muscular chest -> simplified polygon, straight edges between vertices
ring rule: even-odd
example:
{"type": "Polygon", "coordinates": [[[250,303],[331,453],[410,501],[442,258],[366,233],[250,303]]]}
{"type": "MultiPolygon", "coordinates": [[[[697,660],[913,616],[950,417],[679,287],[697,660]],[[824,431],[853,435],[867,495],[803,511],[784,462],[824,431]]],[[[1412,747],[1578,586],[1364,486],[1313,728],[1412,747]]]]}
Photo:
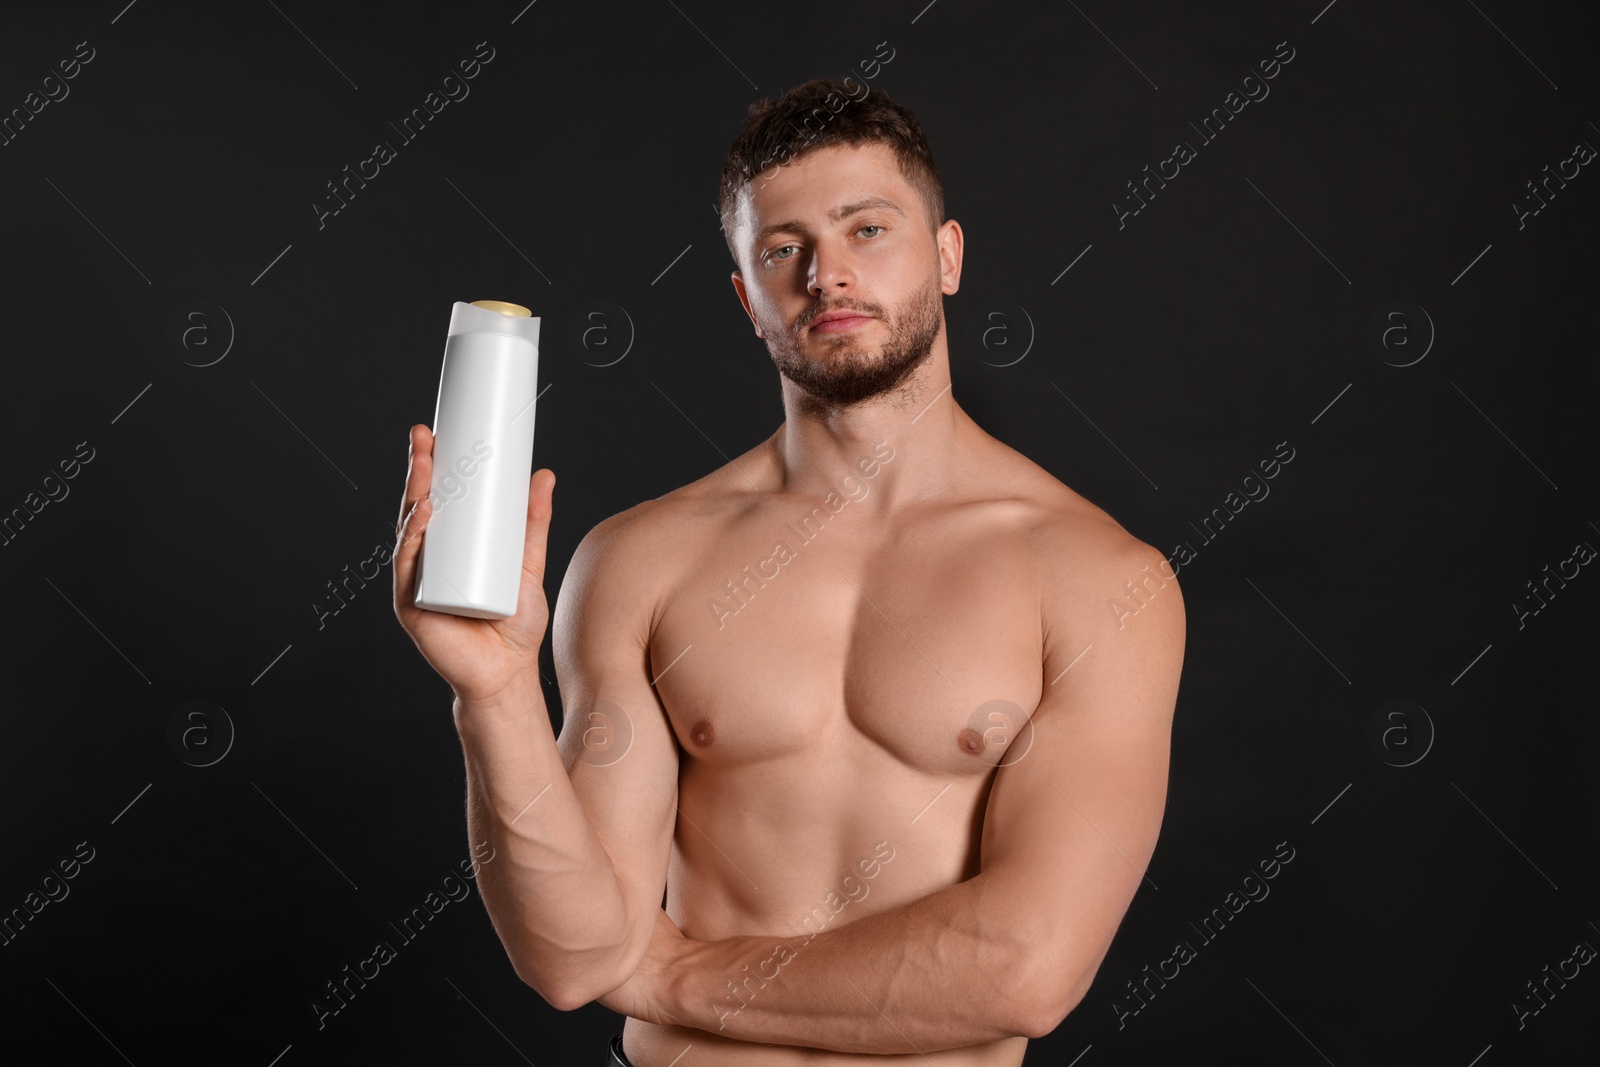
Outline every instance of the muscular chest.
{"type": "Polygon", "coordinates": [[[768,523],[721,537],[680,580],[662,611],[650,643],[657,688],[681,745],[688,757],[728,766],[808,756],[837,757],[864,768],[874,752],[935,776],[986,774],[1001,758],[1042,695],[1039,619],[1030,566],[1018,551],[983,543],[969,531],[924,529],[888,539],[867,536],[860,530],[806,528],[768,523]]]}

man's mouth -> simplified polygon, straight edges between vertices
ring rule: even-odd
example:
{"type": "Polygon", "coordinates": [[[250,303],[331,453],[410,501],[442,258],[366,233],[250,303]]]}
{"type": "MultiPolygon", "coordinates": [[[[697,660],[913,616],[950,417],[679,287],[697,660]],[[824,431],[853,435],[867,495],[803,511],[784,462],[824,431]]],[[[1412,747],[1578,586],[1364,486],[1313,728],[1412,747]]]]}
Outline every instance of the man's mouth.
{"type": "Polygon", "coordinates": [[[816,319],[810,327],[811,332],[830,333],[844,332],[874,321],[872,316],[850,311],[829,312],[816,319]]]}

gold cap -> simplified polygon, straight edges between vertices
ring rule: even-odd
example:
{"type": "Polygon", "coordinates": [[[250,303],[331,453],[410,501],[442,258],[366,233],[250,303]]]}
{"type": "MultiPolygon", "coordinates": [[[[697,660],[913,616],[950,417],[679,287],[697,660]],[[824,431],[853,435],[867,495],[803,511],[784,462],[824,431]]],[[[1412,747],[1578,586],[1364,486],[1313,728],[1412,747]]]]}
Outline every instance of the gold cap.
{"type": "Polygon", "coordinates": [[[532,317],[531,309],[512,303],[495,300],[478,300],[471,302],[471,305],[515,317],[532,317]]]}

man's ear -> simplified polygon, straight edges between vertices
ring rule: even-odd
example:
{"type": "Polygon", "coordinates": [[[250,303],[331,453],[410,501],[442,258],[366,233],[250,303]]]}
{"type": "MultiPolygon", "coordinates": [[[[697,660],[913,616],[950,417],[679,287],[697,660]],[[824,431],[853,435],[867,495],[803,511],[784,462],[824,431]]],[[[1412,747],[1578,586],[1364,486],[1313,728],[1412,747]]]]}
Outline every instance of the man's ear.
{"type": "Polygon", "coordinates": [[[936,234],[936,242],[939,256],[941,291],[944,295],[952,295],[958,292],[964,252],[964,235],[958,223],[954,219],[943,222],[936,234]]]}
{"type": "Polygon", "coordinates": [[[765,339],[760,326],[752,310],[740,271],[736,269],[731,274],[731,280],[742,305],[755,329],[755,333],[758,338],[765,339]]]}

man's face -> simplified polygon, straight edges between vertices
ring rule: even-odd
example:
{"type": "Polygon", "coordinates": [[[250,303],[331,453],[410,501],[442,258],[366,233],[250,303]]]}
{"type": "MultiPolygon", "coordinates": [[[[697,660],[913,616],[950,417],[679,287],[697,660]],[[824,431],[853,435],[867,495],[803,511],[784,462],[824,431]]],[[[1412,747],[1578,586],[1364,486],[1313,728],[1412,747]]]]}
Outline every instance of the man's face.
{"type": "Polygon", "coordinates": [[[941,293],[954,293],[959,276],[960,230],[953,221],[942,225],[937,243],[920,196],[901,174],[892,150],[883,144],[821,148],[754,179],[741,196],[734,240],[746,269],[732,274],[736,290],[780,373],[814,398],[833,405],[852,404],[895,388],[931,355],[943,332],[941,293]]]}

